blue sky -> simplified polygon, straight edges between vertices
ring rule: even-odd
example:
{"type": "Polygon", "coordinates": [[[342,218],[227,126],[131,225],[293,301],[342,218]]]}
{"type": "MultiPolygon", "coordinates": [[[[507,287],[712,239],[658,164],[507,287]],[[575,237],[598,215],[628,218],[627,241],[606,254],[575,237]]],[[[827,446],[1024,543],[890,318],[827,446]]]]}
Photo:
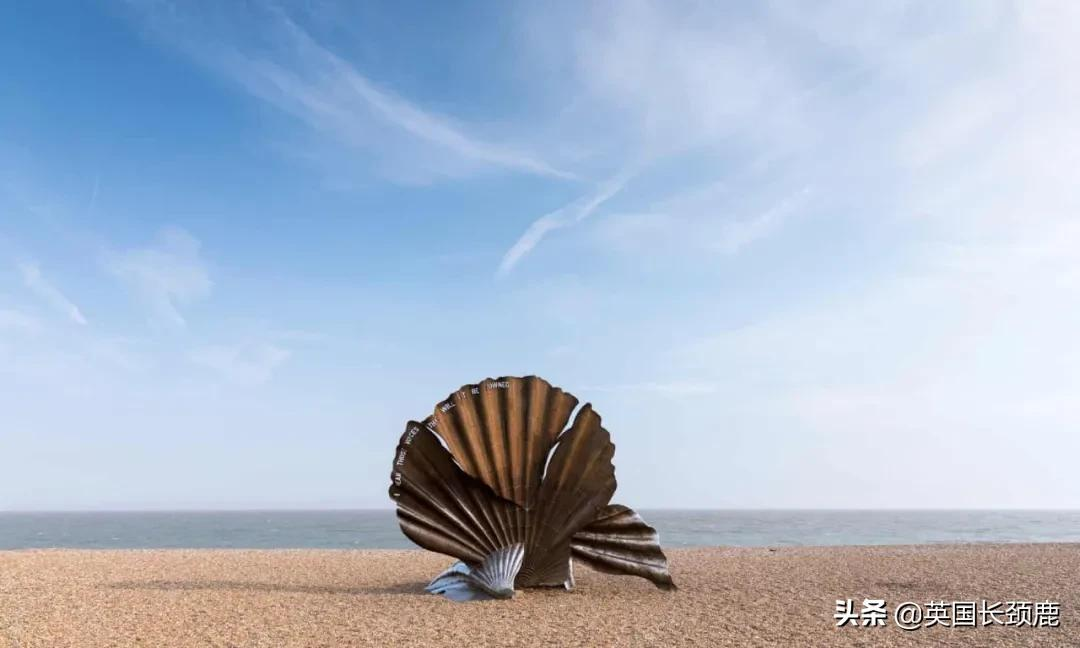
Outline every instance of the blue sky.
{"type": "Polygon", "coordinates": [[[617,499],[637,507],[1075,507],[1080,500],[1080,400],[1080,199],[1078,12],[1067,2],[598,3],[336,3],[15,2],[0,21],[0,399],[0,509],[389,507],[386,490],[394,445],[407,419],[423,417],[450,390],[489,376],[539,374],[593,403],[616,440],[617,499]]]}

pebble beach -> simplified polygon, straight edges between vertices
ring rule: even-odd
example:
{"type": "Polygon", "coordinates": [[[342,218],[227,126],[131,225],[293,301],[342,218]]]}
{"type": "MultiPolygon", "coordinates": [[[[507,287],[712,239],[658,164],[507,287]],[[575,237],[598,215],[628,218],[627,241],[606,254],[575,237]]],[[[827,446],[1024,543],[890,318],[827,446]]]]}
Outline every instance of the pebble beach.
{"type": "Polygon", "coordinates": [[[430,552],[375,550],[34,550],[0,551],[0,644],[3,648],[130,646],[232,647],[351,646],[1080,646],[1080,544],[978,544],[917,546],[676,549],[668,552],[678,592],[662,592],[642,579],[605,575],[578,567],[575,591],[526,590],[507,601],[455,603],[423,591],[424,585],[453,560],[430,552]],[[1057,627],[1007,626],[945,627],[942,623],[907,631],[896,626],[891,612],[900,602],[979,601],[1051,601],[1061,606],[1057,627]],[[885,626],[836,625],[837,600],[853,599],[857,612],[864,599],[883,599],[890,610],[885,626]]]}

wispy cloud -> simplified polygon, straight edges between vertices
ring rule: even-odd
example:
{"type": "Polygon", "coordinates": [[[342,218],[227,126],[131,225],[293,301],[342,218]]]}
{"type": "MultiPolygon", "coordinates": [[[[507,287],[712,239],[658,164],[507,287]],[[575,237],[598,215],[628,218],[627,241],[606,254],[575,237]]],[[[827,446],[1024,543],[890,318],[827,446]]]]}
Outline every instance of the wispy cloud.
{"type": "Polygon", "coordinates": [[[291,354],[287,349],[277,345],[258,342],[245,342],[232,345],[216,345],[199,348],[192,352],[190,358],[194,363],[211,369],[228,381],[242,384],[257,385],[269,381],[278,367],[288,360],[291,354]]]}
{"type": "Polygon", "coordinates": [[[230,28],[214,31],[211,18],[175,9],[145,12],[157,38],[172,43],[217,73],[231,79],[251,95],[296,118],[326,137],[326,145],[345,146],[375,157],[394,180],[425,181],[442,176],[456,177],[493,169],[564,179],[576,177],[513,144],[501,143],[478,134],[450,118],[430,111],[378,84],[317,39],[282,10],[255,10],[232,18],[230,28]],[[254,23],[260,32],[279,37],[273,46],[256,45],[241,36],[254,23]]]}
{"type": "MultiPolygon", "coordinates": [[[[692,19],[663,2],[600,3],[555,19],[531,14],[530,19],[552,31],[564,30],[573,47],[547,49],[547,64],[569,67],[573,109],[564,117],[564,130],[579,135],[610,159],[634,159],[639,171],[609,181],[596,192],[534,221],[503,257],[498,274],[505,275],[550,232],[581,221],[623,188],[630,176],[649,193],[669,196],[650,208],[635,207],[605,221],[605,245],[614,250],[633,248],[633,253],[676,247],[675,242],[689,243],[697,253],[730,254],[782,227],[791,209],[776,199],[776,193],[795,194],[813,180],[798,177],[783,185],[776,181],[785,171],[768,169],[770,163],[804,149],[813,131],[806,128],[810,107],[843,75],[831,75],[828,82],[800,77],[789,54],[768,45],[758,34],[771,18],[767,9],[735,16],[721,4],[696,6],[692,19]],[[687,173],[666,176],[657,186],[656,177],[675,168],[687,169],[687,173]],[[720,185],[731,194],[710,191],[720,185]]],[[[549,43],[551,32],[547,32],[536,40],[549,43]]]]}
{"type": "Polygon", "coordinates": [[[545,41],[559,43],[547,49],[548,65],[564,65],[570,69],[577,110],[573,116],[588,121],[592,128],[586,137],[607,139],[616,133],[620,141],[645,157],[662,156],[749,140],[759,143],[784,141],[798,135],[800,104],[792,101],[812,85],[796,73],[785,49],[760,36],[770,15],[765,8],[736,13],[723,3],[697,3],[691,12],[663,2],[598,2],[562,15],[545,7],[529,17],[550,30],[545,41]],[[555,31],[564,32],[559,40],[551,37],[555,31]]]}
{"type": "Polygon", "coordinates": [[[150,310],[155,319],[168,325],[179,327],[185,326],[186,322],[180,311],[180,307],[210,295],[212,285],[206,265],[200,254],[200,242],[182,229],[170,226],[160,232],[155,243],[150,245],[108,254],[105,259],[106,268],[132,290],[150,310]]]}
{"type": "Polygon", "coordinates": [[[86,325],[87,321],[79,307],[66,297],[62,292],[43,276],[37,264],[28,262],[20,262],[17,266],[25,286],[54,309],[68,318],[73,322],[80,325],[86,325]]]}
{"type": "Polygon", "coordinates": [[[497,275],[502,276],[509,274],[518,263],[537,246],[546,235],[555,230],[571,226],[587,218],[598,208],[621,191],[632,176],[632,172],[624,171],[600,185],[596,191],[533,221],[523,234],[505,253],[498,269],[497,275]]]}

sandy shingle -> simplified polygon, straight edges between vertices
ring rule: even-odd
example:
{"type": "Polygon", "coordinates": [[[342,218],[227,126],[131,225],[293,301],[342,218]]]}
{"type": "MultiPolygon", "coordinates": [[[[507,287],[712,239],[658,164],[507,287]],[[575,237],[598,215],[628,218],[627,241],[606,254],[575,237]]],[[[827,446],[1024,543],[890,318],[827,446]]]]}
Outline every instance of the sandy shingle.
{"type": "Polygon", "coordinates": [[[0,551],[0,646],[34,647],[161,646],[279,647],[284,646],[649,646],[672,645],[729,646],[1080,646],[1080,544],[894,547],[671,550],[672,572],[680,590],[669,594],[642,580],[577,570],[578,588],[574,592],[529,590],[511,600],[457,604],[423,592],[423,586],[452,560],[422,551],[205,550],[135,551],[0,551]],[[900,601],[959,600],[1053,600],[1061,603],[1061,628],[935,628],[906,632],[892,627],[836,629],[833,616],[837,599],[885,598],[891,607],[900,601]]]}

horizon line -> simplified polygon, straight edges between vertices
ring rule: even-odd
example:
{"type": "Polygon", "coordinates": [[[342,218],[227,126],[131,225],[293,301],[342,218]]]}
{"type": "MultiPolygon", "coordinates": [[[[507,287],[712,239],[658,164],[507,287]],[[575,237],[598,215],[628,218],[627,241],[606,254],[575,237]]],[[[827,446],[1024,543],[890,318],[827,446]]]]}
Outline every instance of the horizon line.
{"type": "MultiPolygon", "coordinates": [[[[701,507],[640,507],[637,511],[668,512],[1080,512],[1080,507],[930,507],[917,508],[909,507],[846,508],[842,507],[729,507],[723,508],[701,507]]],[[[314,513],[379,512],[396,513],[396,507],[342,507],[320,508],[271,507],[267,508],[164,508],[86,509],[0,509],[0,515],[13,514],[96,514],[175,513],[314,513]]]]}

